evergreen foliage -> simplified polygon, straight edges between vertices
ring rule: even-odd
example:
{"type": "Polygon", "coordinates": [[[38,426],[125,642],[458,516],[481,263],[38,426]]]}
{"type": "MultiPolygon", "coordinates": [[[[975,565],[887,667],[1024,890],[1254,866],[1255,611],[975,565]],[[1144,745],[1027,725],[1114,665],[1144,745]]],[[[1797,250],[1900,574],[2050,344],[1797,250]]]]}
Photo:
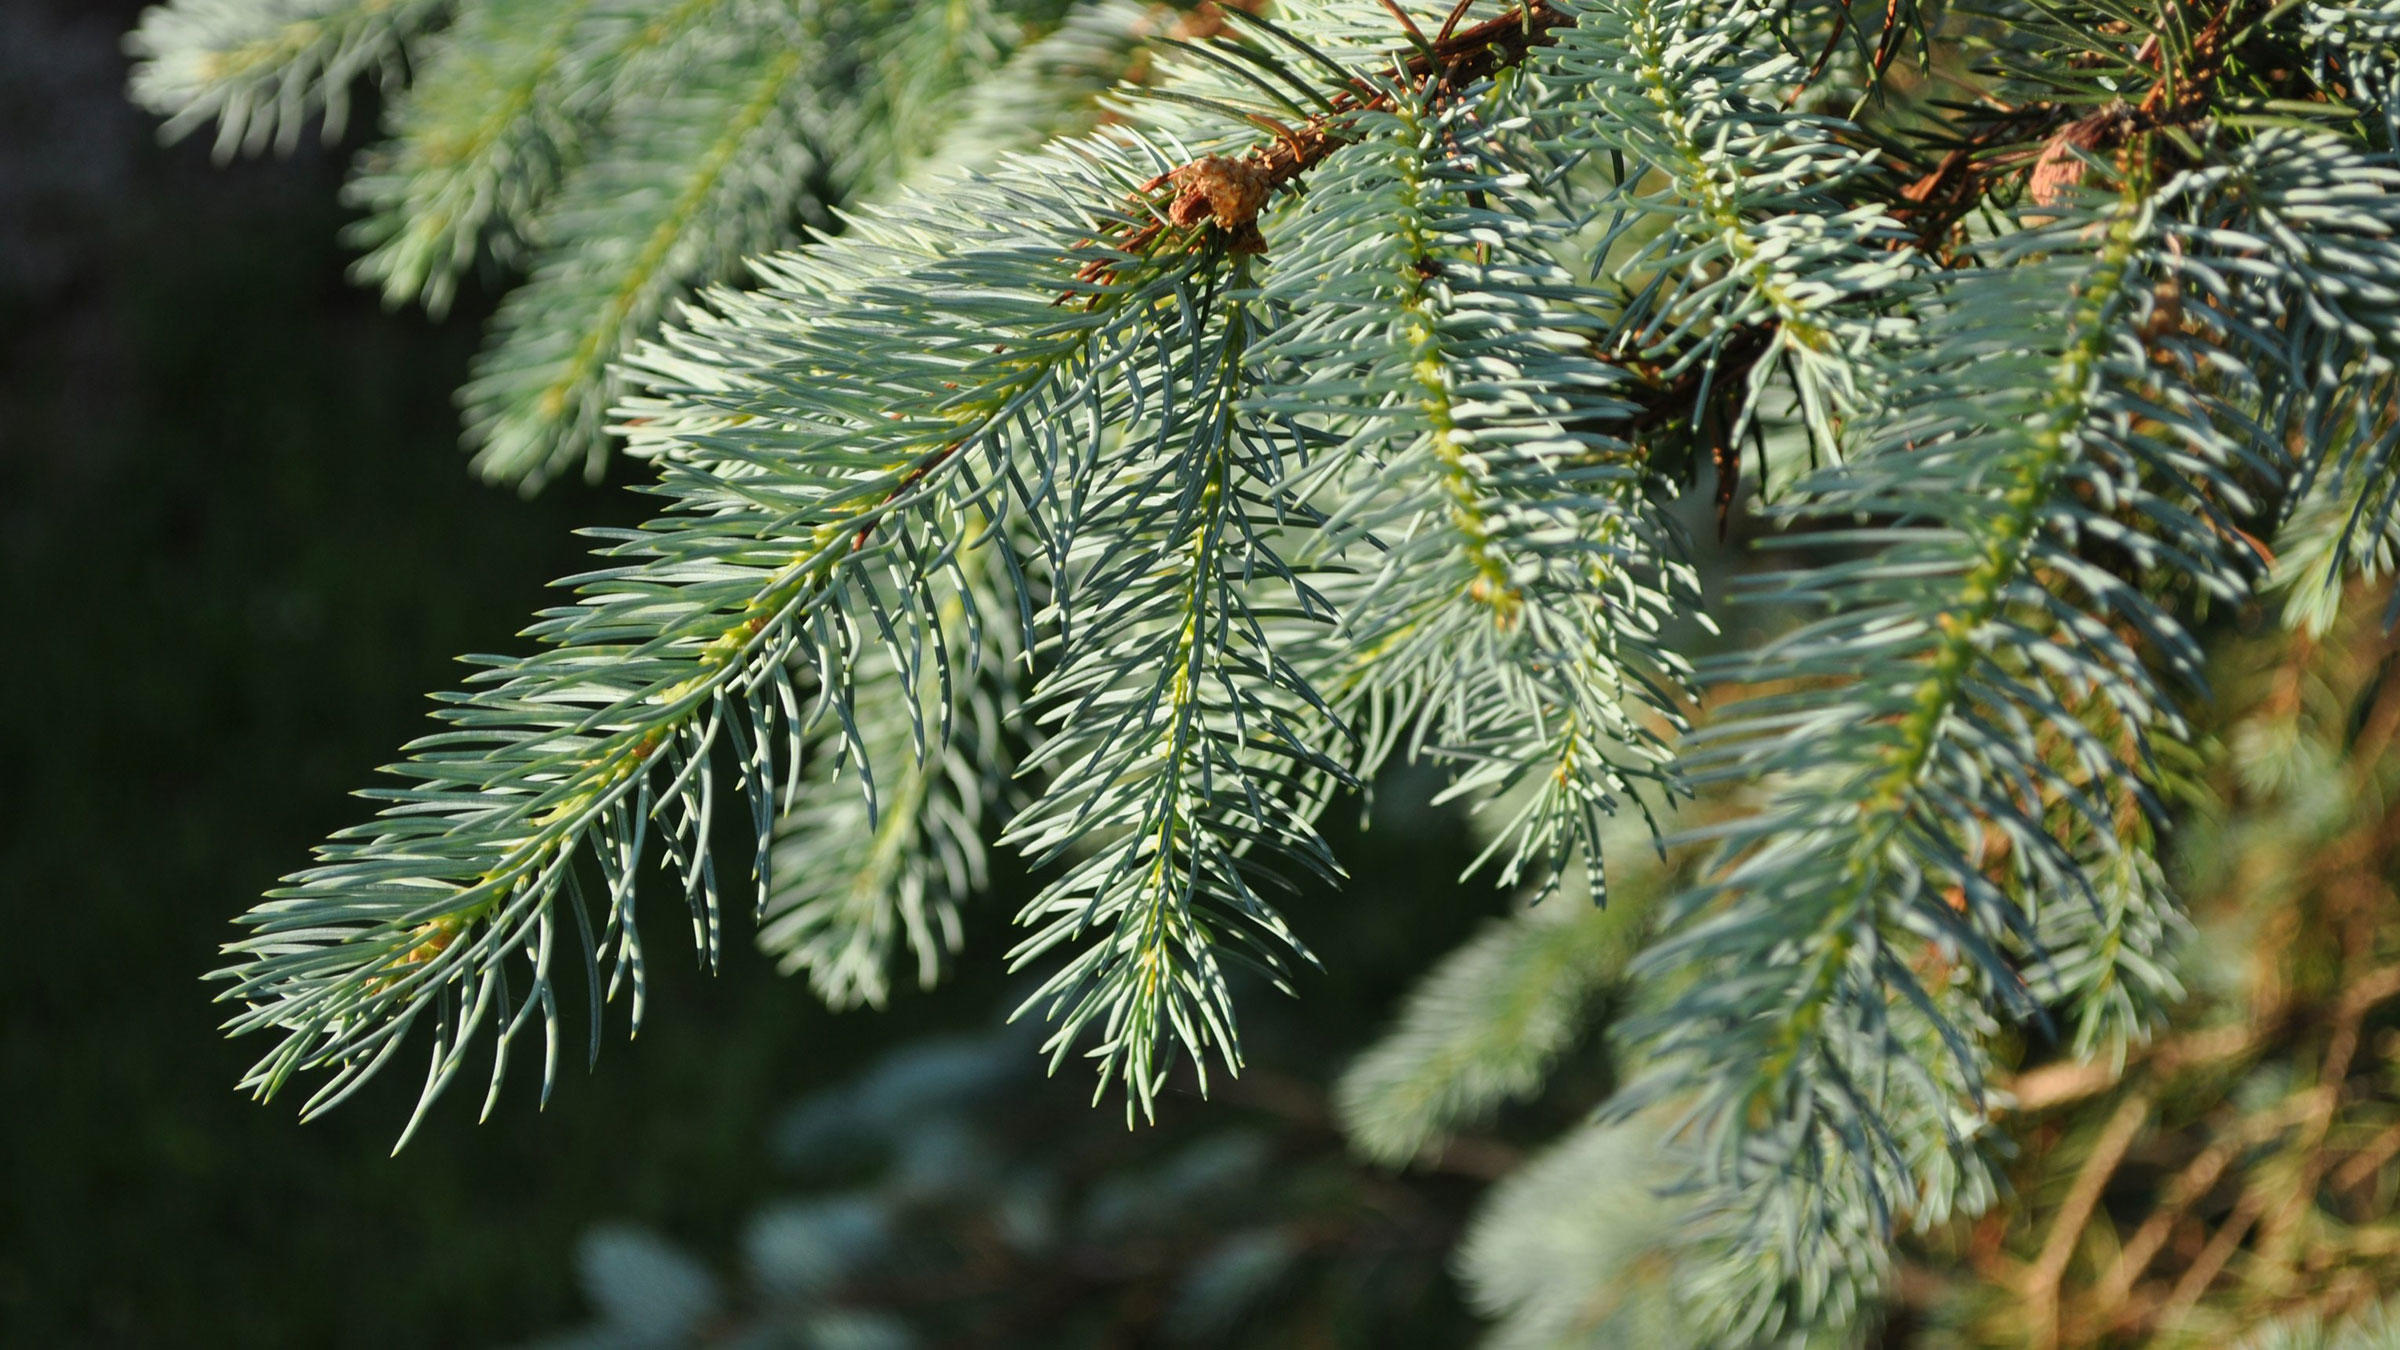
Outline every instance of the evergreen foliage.
{"type": "Polygon", "coordinates": [[[1289,989],[1312,955],[1288,900],[1340,880],[1318,817],[1399,758],[1437,767],[1486,832],[1485,871],[1535,899],[1634,879],[1601,915],[1509,919],[1451,957],[1342,1087],[1341,1118],[1362,1152],[1397,1163],[1549,1081],[1606,990],[1618,1092],[1584,1129],[1496,1190],[1462,1260],[1509,1345],[1628,1334],[1735,1344],[1852,1336],[1890,1293],[1895,1234],[1941,1232],[1999,1202],[2011,1058],[2042,1037],[2113,1076],[2188,994],[2173,848],[2221,753],[2204,726],[2212,645],[2269,599],[2308,634],[2336,632],[2399,539],[2400,9],[2234,1],[1857,7],[1784,0],[1325,0],[1254,7],[696,0],[434,6],[173,0],[136,34],[138,97],[233,148],[285,142],[365,75],[412,74],[357,182],[363,279],[438,310],[480,261],[524,269],[464,396],[480,473],[531,488],[618,440],[657,471],[655,520],[610,536],[516,656],[484,657],[354,826],[247,916],[226,977],[235,1030],[275,1039],[245,1083],[264,1097],[311,1076],[310,1114],[335,1105],[425,1032],[424,1112],[490,1037],[489,1111],[519,1034],[542,1028],[545,1097],[577,1002],[595,1054],[608,1000],[645,1015],[641,861],[657,855],[681,882],[704,961],[722,946],[722,836],[746,832],[763,946],[835,1004],[882,1003],[901,964],[929,983],[955,953],[994,838],[1044,877],[1015,950],[1053,1064],[1079,1054],[1145,1119],[1179,1070],[1202,1090],[1241,1068],[1240,973],[1289,989]],[[1691,495],[1774,549],[1774,567],[1730,579],[1740,640],[1717,638],[1701,567],[1734,567],[1677,509],[1691,495]],[[1678,847],[1655,875],[1610,841],[1634,821],[1678,847]],[[719,828],[720,778],[739,787],[748,830],[719,828]]]}
{"type": "Polygon", "coordinates": [[[1339,1085],[1336,1104],[1345,1131],[1362,1155],[1395,1166],[1440,1150],[1452,1135],[1507,1103],[1533,1097],[1542,1089],[1555,1062],[1587,1031],[1594,1004],[1616,985],[1641,938],[1656,886],[1646,884],[1631,894],[1621,885],[1607,908],[1546,906],[1491,924],[1426,974],[1383,1039],[1348,1068],[1339,1085]]]}
{"type": "MultiPolygon", "coordinates": [[[[2210,664],[2219,695],[2206,736],[2226,751],[2188,784],[2189,827],[2174,834],[2165,866],[2189,900],[2198,934],[2176,961],[2187,993],[2153,1038],[2117,1064],[2062,1055],[2022,1067],[2008,1083],[2017,1156],[2007,1164],[2015,1200],[1965,1230],[1943,1234],[1915,1259],[1965,1267],[1948,1317],[1977,1343],[2315,1344],[2301,1336],[2392,1288],[2391,1161],[2400,1143],[2400,1109],[2389,1067],[2395,909],[2393,795],[2400,763],[2388,740],[2400,722],[2400,689],[2390,680],[2392,639],[2378,612],[2389,594],[2354,586],[2340,621],[2315,638],[2263,628],[2224,644],[2210,664]],[[2276,1320],[2293,1324],[2286,1342],[2260,1327],[2276,1320]]],[[[2370,1315],[2347,1344],[2388,1345],[2390,1329],[2370,1315]]]]}

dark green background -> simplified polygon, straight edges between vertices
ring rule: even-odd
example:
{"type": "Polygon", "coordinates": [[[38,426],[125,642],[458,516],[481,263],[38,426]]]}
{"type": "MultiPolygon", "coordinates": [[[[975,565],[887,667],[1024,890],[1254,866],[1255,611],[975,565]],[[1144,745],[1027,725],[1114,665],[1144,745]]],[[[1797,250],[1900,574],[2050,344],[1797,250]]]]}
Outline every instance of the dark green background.
{"type": "MultiPolygon", "coordinates": [[[[363,807],[345,795],[423,725],[423,693],[454,679],[453,653],[504,647],[554,576],[578,567],[574,525],[628,522],[639,504],[618,488],[563,485],[531,503],[475,484],[464,470],[451,401],[494,295],[471,293],[447,322],[388,312],[345,280],[338,184],[348,147],[305,146],[291,158],[212,165],[204,138],[162,148],[152,119],[124,104],[120,39],[140,8],[126,1],[10,0],[0,7],[0,679],[0,1183],[0,1340],[13,1344],[404,1345],[501,1342],[580,1319],[570,1260],[575,1234],[600,1219],[636,1218],[715,1254],[775,1182],[763,1140],[772,1110],[916,1030],[981,1024],[1000,1005],[998,903],[987,905],[964,987],[875,1014],[829,1015],[738,943],[715,981],[664,958],[650,1026],[637,1044],[609,1044],[595,1076],[571,1071],[542,1115],[523,1076],[487,1126],[472,1123],[477,1087],[456,1090],[402,1157],[386,1157],[416,1083],[402,1070],[328,1121],[300,1127],[288,1102],[256,1107],[231,1089],[261,1045],[224,1043],[204,984],[232,916],[363,807]]],[[[1301,1006],[1254,999],[1253,1046],[1319,1080],[1367,1033],[1410,973],[1498,903],[1435,883],[1456,860],[1457,830],[1447,823],[1347,850],[1359,875],[1339,934],[1315,901],[1298,921],[1335,969],[1305,979],[1301,1006]]],[[[671,913],[654,936],[661,957],[689,953],[671,913]]]]}
{"type": "Polygon", "coordinates": [[[258,1045],[222,1043],[203,984],[231,915],[361,807],[344,795],[421,724],[423,692],[453,679],[452,653],[502,644],[578,554],[571,527],[627,517],[622,493],[568,487],[531,504],[474,485],[462,469],[449,396],[472,350],[479,316],[388,315],[342,277],[337,152],[215,168],[203,143],[160,149],[151,120],[123,104],[118,41],[137,7],[10,2],[0,38],[0,536],[8,612],[2,624],[6,934],[0,941],[0,1150],[8,1170],[0,1242],[0,1323],[13,1343],[421,1344],[501,1338],[572,1317],[571,1235],[594,1218],[627,1213],[704,1234],[742,1210],[764,1111],[799,1083],[861,1056],[860,1019],[837,1022],[740,954],[716,983],[671,977],[664,1014],[637,1045],[612,1047],[596,1077],[573,1074],[543,1117],[522,1090],[481,1130],[468,1100],[452,1100],[402,1159],[386,1158],[406,1103],[398,1076],[356,1109],[303,1128],[287,1104],[258,1108],[230,1090],[258,1045]]]}

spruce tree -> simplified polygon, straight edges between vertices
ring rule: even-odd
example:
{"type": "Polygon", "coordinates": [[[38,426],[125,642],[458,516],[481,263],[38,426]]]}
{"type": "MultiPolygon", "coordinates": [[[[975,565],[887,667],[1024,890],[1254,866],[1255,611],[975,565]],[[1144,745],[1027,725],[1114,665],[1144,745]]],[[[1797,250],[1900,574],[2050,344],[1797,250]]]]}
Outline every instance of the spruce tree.
{"type": "Polygon", "coordinates": [[[525,490],[626,457],[659,500],[648,526],[609,534],[512,655],[486,656],[369,796],[382,806],[239,920],[222,995],[268,1047],[243,1086],[327,1111],[404,1052],[425,1062],[416,1118],[472,1066],[492,1110],[515,1052],[537,1049],[545,1099],[575,1027],[594,1056],[613,1004],[639,1026],[657,858],[713,965],[738,896],[768,957],[841,1007],[941,977],[998,843],[1043,877],[1013,950],[1051,1067],[1082,1058],[1136,1123],[1174,1080],[1204,1091],[1242,1069],[1236,995],[1317,963],[1288,904],[1341,878],[1317,821],[1401,762],[1435,769],[1487,841],[1476,882],[1529,903],[1442,962],[1335,1095],[1358,1150],[1403,1165],[1501,1105],[1553,1091],[1569,1058],[1605,1056],[1614,1086],[1590,1121],[1496,1184],[1458,1257],[1502,1344],[1843,1343],[1911,1302],[1894,1263],[1939,1264],[1958,1327],[1998,1288],[2036,1342],[2196,1328],[2307,1339],[2270,1316],[2363,1305],[2393,1249],[2328,1239],[2392,1194],[2391,1089],[2349,1086],[2390,996],[2389,572],[2400,537],[2400,7],[2291,1],[1321,0],[1182,6],[1114,0],[170,0],[135,32],[137,98],[231,154],[337,133],[362,80],[381,89],[384,130],[353,178],[360,281],[438,313],[471,274],[513,279],[461,402],[476,472],[525,490]],[[2303,875],[2249,985],[2214,968],[2193,928],[2260,905],[2224,878],[2299,841],[2350,841],[2370,899],[2303,875]],[[2176,1171],[2121,1234],[2094,1227],[2101,1194],[2137,1141],[2176,1171]],[[2318,1076],[2264,1096],[2221,1077],[2269,1049],[2318,1076]],[[2272,1035],[2208,1029],[2244,1005],[2272,1035]],[[2256,1169],[2221,1222],[2208,1198],[2256,1169]]]}

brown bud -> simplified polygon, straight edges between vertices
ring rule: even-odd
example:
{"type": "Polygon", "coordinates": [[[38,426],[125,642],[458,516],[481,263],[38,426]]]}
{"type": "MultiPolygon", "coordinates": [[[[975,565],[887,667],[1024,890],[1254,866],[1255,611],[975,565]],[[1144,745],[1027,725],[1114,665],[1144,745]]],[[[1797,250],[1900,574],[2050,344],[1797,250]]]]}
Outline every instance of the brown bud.
{"type": "Polygon", "coordinates": [[[1221,228],[1240,236],[1246,226],[1255,235],[1255,219],[1272,191],[1273,181],[1266,169],[1249,161],[1211,154],[1172,170],[1167,180],[1180,190],[1168,209],[1168,217],[1177,227],[1189,228],[1204,219],[1213,219],[1221,228]]]}

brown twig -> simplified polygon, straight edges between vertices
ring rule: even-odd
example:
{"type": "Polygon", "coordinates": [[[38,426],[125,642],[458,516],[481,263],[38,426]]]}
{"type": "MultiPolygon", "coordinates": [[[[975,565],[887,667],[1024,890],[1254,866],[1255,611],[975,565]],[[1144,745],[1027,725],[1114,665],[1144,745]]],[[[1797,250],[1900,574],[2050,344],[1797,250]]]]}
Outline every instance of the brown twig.
{"type": "Polygon", "coordinates": [[[1434,54],[1435,49],[1411,16],[1393,0],[1379,0],[1383,7],[1399,22],[1413,44],[1429,57],[1434,54]]]}
{"type": "MultiPolygon", "coordinates": [[[[2117,1084],[2124,1076],[2126,1070],[2103,1062],[2063,1061],[2020,1073],[2006,1087],[2019,1113],[2036,1113],[2093,1096],[2117,1084]]],[[[2127,1063],[2147,1065],[2155,1075],[2168,1075],[2191,1066],[2239,1057],[2262,1039],[2252,1026],[2232,1025],[2203,1030],[2156,1044],[2127,1063]]]]}
{"type": "Polygon", "coordinates": [[[1445,19],[1435,38],[1436,44],[1448,41],[1452,36],[1472,5],[1473,0],[1457,0],[1445,19]]]}
{"type": "Polygon", "coordinates": [[[2161,1190],[2159,1204],[2121,1249],[2116,1261],[2096,1285],[2092,1301],[2101,1311],[2120,1309],[2187,1211],[2209,1193],[2244,1151],[2288,1125],[2293,1111],[2287,1106],[2237,1121],[2182,1169],[2161,1190]]]}
{"type": "Polygon", "coordinates": [[[2028,1321],[2036,1345],[2049,1350],[2059,1341],[2059,1285],[2111,1176],[2148,1123],[2153,1103],[2147,1094],[2138,1092],[2128,1095],[2101,1131],[2056,1216],[2042,1248],[2024,1279],[2028,1321]]]}
{"type": "Polygon", "coordinates": [[[2395,1157],[2400,1155],[2400,1124],[2387,1128],[2350,1156],[2330,1174],[2330,1182],[2337,1191],[2347,1191],[2357,1187],[2371,1178],[2395,1157]]]}
{"type": "MultiPolygon", "coordinates": [[[[2238,1058],[2262,1047],[2305,1009],[2296,1002],[2287,1002],[2248,1023],[2217,1027],[2157,1043],[2127,1064],[2145,1064],[2153,1075],[2164,1076],[2192,1067],[2238,1058]]],[[[2007,1086],[2019,1112],[2032,1113],[2049,1109],[2105,1091],[2124,1077],[2124,1071],[2103,1063],[2063,1062],[2025,1071],[2007,1086]]],[[[2343,990],[2332,1011],[2336,1019],[2357,1016],[2400,993],[2400,964],[2364,973],[2343,990]]]]}
{"type": "Polygon", "coordinates": [[[2259,1186],[2244,1191],[2236,1206],[2201,1253],[2185,1271],[2160,1309],[2153,1315],[2142,1320],[2150,1323],[2175,1321],[2196,1304],[2238,1248],[2252,1226],[2262,1215],[2268,1202],[2267,1191],[2259,1186]]]}
{"type": "MultiPolygon", "coordinates": [[[[2046,102],[1996,107],[1972,121],[1962,137],[1942,158],[1900,189],[1899,200],[1923,208],[1917,233],[1918,246],[1937,250],[1961,218],[1990,193],[1992,176],[2031,165],[2036,189],[2046,186],[2054,193],[2079,178],[2084,156],[2123,147],[2142,133],[2201,121],[2210,111],[2210,88],[2232,53],[2231,25],[2256,6],[2257,0],[2232,0],[2213,13],[2193,39],[2188,59],[2179,72],[2160,54],[2154,37],[2135,55],[2156,67],[2158,76],[2136,105],[2114,104],[2084,112],[2075,105],[2046,102]],[[2028,143],[2039,140],[2040,149],[2027,149],[2028,143]]],[[[2046,204],[2040,191],[2033,192],[2036,204],[2046,204]]]]}
{"type": "MultiPolygon", "coordinates": [[[[1142,255],[1175,230],[1195,242],[1213,231],[1238,251],[1263,252],[1266,242],[1257,234],[1256,216],[1266,203],[1348,141],[1347,126],[1359,113],[1389,109],[1393,95],[1359,82],[1329,98],[1331,107],[1237,156],[1205,156],[1161,173],[1139,187],[1135,205],[1148,219],[1130,227],[1115,242],[1117,253],[1142,255]],[[1231,178],[1243,185],[1240,198],[1226,197],[1221,185],[1231,178]],[[1176,191],[1162,207],[1151,195],[1170,185],[1176,191]]],[[[1532,0],[1492,19],[1429,39],[1401,10],[1416,50],[1391,56],[1393,64],[1413,82],[1430,79],[1444,88],[1458,89],[1524,60],[1530,52],[1553,41],[1551,34],[1575,21],[1549,0],[1532,0]]],[[[1117,262],[1104,258],[1087,261],[1075,276],[1080,283],[1103,283],[1115,274],[1117,262]]]]}
{"type": "Polygon", "coordinates": [[[2330,1161],[2323,1147],[2340,1105],[2360,1039],[2363,1021],[2373,1004],[2345,997],[2338,1008],[2333,1034],[2325,1052],[2317,1086],[2303,1099],[2309,1103],[2305,1142],[2301,1146],[2307,1157],[2283,1202],[2264,1218],[2258,1245],[2263,1257],[2280,1263],[2287,1259],[2302,1213],[2316,1201],[2318,1186],[2330,1161]]]}

